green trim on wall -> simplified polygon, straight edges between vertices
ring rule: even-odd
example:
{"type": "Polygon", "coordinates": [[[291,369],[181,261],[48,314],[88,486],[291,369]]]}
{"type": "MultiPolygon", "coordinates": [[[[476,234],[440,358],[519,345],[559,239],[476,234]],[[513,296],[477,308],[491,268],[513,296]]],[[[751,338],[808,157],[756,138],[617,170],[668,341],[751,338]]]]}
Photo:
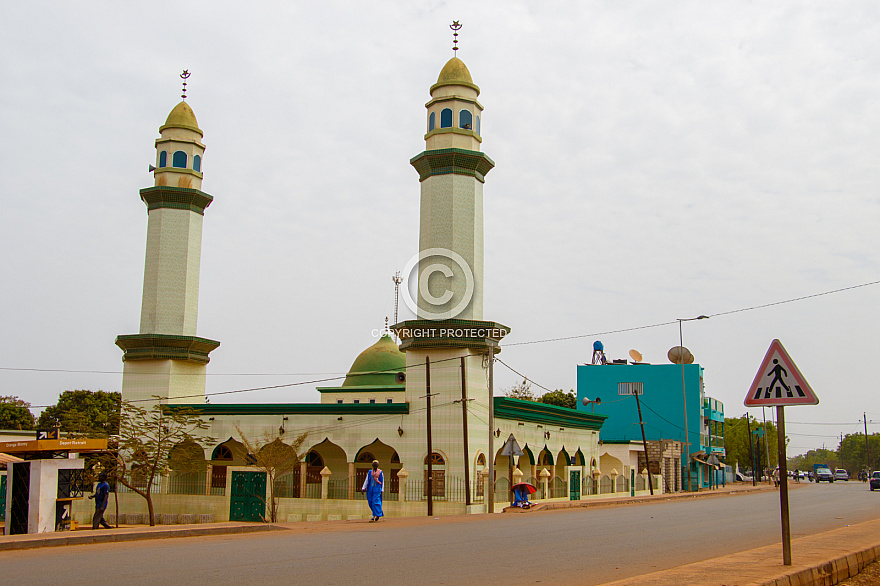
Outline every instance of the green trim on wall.
{"type": "Polygon", "coordinates": [[[178,360],[201,364],[209,363],[209,353],[219,346],[221,342],[199,337],[158,334],[132,334],[116,336],[115,344],[124,352],[122,361],[151,360],[178,360]]]}
{"type": "MultiPolygon", "coordinates": [[[[373,385],[351,386],[346,387],[342,386],[338,387],[317,387],[316,390],[320,393],[356,393],[364,391],[405,392],[405,384],[395,385],[396,386],[386,385],[373,385]]],[[[405,366],[402,370],[405,372],[405,366]]]]}
{"type": "MultiPolygon", "coordinates": [[[[142,200],[147,206],[148,212],[159,208],[182,209],[192,211],[203,215],[205,210],[213,200],[212,196],[197,189],[165,186],[156,186],[148,188],[141,189],[139,193],[142,200]]],[[[168,170],[171,168],[163,168],[163,172],[168,170]]],[[[177,171],[187,171],[181,169],[177,171]]],[[[196,174],[191,170],[190,173],[196,174]]]]}
{"type": "Polygon", "coordinates": [[[506,397],[494,397],[494,416],[502,419],[533,422],[558,426],[594,430],[599,431],[607,416],[579,411],[563,407],[530,401],[519,400],[506,397]]]}
{"type": "MultiPolygon", "coordinates": [[[[485,182],[485,176],[496,164],[483,152],[456,148],[450,148],[425,151],[414,157],[409,161],[418,172],[421,182],[433,175],[456,174],[474,177],[481,182],[485,182]]],[[[465,131],[462,128],[462,132],[476,134],[471,131],[465,131]]]]}
{"type": "Polygon", "coordinates": [[[166,405],[167,409],[186,408],[191,408],[203,415],[225,416],[242,415],[360,415],[395,414],[409,414],[409,403],[399,403],[351,404],[293,403],[295,404],[182,404],[166,405]]]}

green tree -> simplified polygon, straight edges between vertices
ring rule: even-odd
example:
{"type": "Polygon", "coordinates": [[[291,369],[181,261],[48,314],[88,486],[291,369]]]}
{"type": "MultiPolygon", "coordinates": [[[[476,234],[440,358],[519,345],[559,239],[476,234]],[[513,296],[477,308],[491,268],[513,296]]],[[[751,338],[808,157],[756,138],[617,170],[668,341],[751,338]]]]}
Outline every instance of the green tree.
{"type": "Polygon", "coordinates": [[[30,403],[13,396],[0,396],[0,429],[15,430],[34,430],[34,415],[29,411],[30,403]]]}
{"type": "Polygon", "coordinates": [[[749,417],[752,433],[750,449],[748,425],[745,416],[740,418],[725,418],[724,439],[726,457],[725,463],[732,466],[738,463],[741,469],[752,469],[752,451],[756,449],[755,458],[761,457],[757,469],[762,471],[767,468],[767,455],[769,451],[770,468],[777,466],[777,430],[775,425],[769,421],[765,424],[753,417],[749,417]]]}
{"type": "Polygon", "coordinates": [[[526,378],[522,382],[502,390],[503,396],[517,399],[531,401],[535,401],[535,398],[531,390],[531,384],[526,378]]]}
{"type": "Polygon", "coordinates": [[[794,469],[812,471],[814,464],[825,464],[832,470],[838,467],[838,455],[836,451],[824,449],[809,450],[806,454],[788,458],[788,469],[794,469]]]}
{"type": "Polygon", "coordinates": [[[559,389],[543,394],[539,401],[542,403],[554,405],[571,409],[577,409],[577,400],[575,392],[573,390],[566,392],[561,389],[559,389]]]}
{"type": "Polygon", "coordinates": [[[106,455],[101,463],[104,470],[114,479],[145,499],[147,503],[150,526],[156,524],[152,499],[152,488],[161,475],[172,469],[179,472],[204,470],[205,461],[203,449],[217,440],[200,434],[210,426],[200,418],[198,411],[193,408],[155,404],[149,408],[122,401],[119,431],[112,451],[106,455]]]}
{"type": "MultiPolygon", "coordinates": [[[[301,448],[307,436],[307,431],[295,438],[291,444],[284,443],[279,435],[266,434],[262,441],[249,440],[242,432],[236,425],[240,437],[248,453],[248,458],[252,466],[266,473],[269,493],[268,500],[262,495],[255,495],[266,503],[269,513],[268,522],[277,522],[278,505],[276,493],[280,478],[292,471],[298,466],[303,457],[301,448]]],[[[305,482],[305,477],[300,481],[305,482]]],[[[350,481],[354,481],[353,477],[350,481]]]]}
{"type": "Polygon", "coordinates": [[[880,434],[872,434],[868,436],[868,459],[865,453],[866,449],[864,432],[859,434],[849,434],[844,437],[838,448],[839,467],[847,469],[854,477],[858,472],[866,469],[866,463],[868,470],[876,470],[880,465],[880,434]]]}
{"type": "Polygon", "coordinates": [[[36,425],[40,429],[46,429],[58,426],[65,432],[92,437],[107,437],[118,434],[121,402],[121,394],[117,392],[112,392],[82,390],[64,391],[60,396],[56,405],[47,408],[41,413],[36,425]]]}

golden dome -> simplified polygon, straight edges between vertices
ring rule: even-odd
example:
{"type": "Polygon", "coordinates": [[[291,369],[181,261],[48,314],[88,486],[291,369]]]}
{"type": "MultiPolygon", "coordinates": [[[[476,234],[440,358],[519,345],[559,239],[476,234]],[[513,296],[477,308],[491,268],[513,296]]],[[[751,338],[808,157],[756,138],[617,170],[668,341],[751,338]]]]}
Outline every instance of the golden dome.
{"type": "Polygon", "coordinates": [[[168,116],[164,125],[159,128],[160,133],[167,128],[181,128],[191,130],[197,132],[201,137],[203,134],[199,127],[194,112],[186,101],[182,101],[175,106],[168,116]]]}
{"type": "Polygon", "coordinates": [[[474,84],[470,73],[464,62],[457,57],[453,57],[443,67],[439,75],[437,83],[431,87],[432,92],[437,87],[452,85],[459,85],[469,87],[476,90],[479,95],[479,87],[474,84]]]}

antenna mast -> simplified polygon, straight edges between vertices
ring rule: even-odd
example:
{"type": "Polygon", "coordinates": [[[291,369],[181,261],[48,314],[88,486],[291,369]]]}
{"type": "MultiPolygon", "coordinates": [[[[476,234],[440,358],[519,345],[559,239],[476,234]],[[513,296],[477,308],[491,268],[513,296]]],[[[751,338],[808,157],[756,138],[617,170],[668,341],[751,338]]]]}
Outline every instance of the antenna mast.
{"type": "Polygon", "coordinates": [[[399,271],[398,270],[392,278],[395,285],[394,312],[394,323],[397,324],[398,322],[399,292],[399,287],[403,280],[399,271]]]}

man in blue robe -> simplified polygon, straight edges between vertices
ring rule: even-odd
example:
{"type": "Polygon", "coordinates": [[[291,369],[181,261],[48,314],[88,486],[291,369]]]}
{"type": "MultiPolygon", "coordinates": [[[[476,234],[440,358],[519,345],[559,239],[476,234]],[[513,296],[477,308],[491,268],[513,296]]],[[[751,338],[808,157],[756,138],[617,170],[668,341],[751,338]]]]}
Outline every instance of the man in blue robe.
{"type": "Polygon", "coordinates": [[[362,489],[366,492],[366,497],[372,513],[371,522],[377,521],[383,516],[382,505],[382,500],[384,489],[384,476],[383,472],[379,467],[378,461],[374,460],[372,463],[372,468],[368,473],[362,489]]]}

